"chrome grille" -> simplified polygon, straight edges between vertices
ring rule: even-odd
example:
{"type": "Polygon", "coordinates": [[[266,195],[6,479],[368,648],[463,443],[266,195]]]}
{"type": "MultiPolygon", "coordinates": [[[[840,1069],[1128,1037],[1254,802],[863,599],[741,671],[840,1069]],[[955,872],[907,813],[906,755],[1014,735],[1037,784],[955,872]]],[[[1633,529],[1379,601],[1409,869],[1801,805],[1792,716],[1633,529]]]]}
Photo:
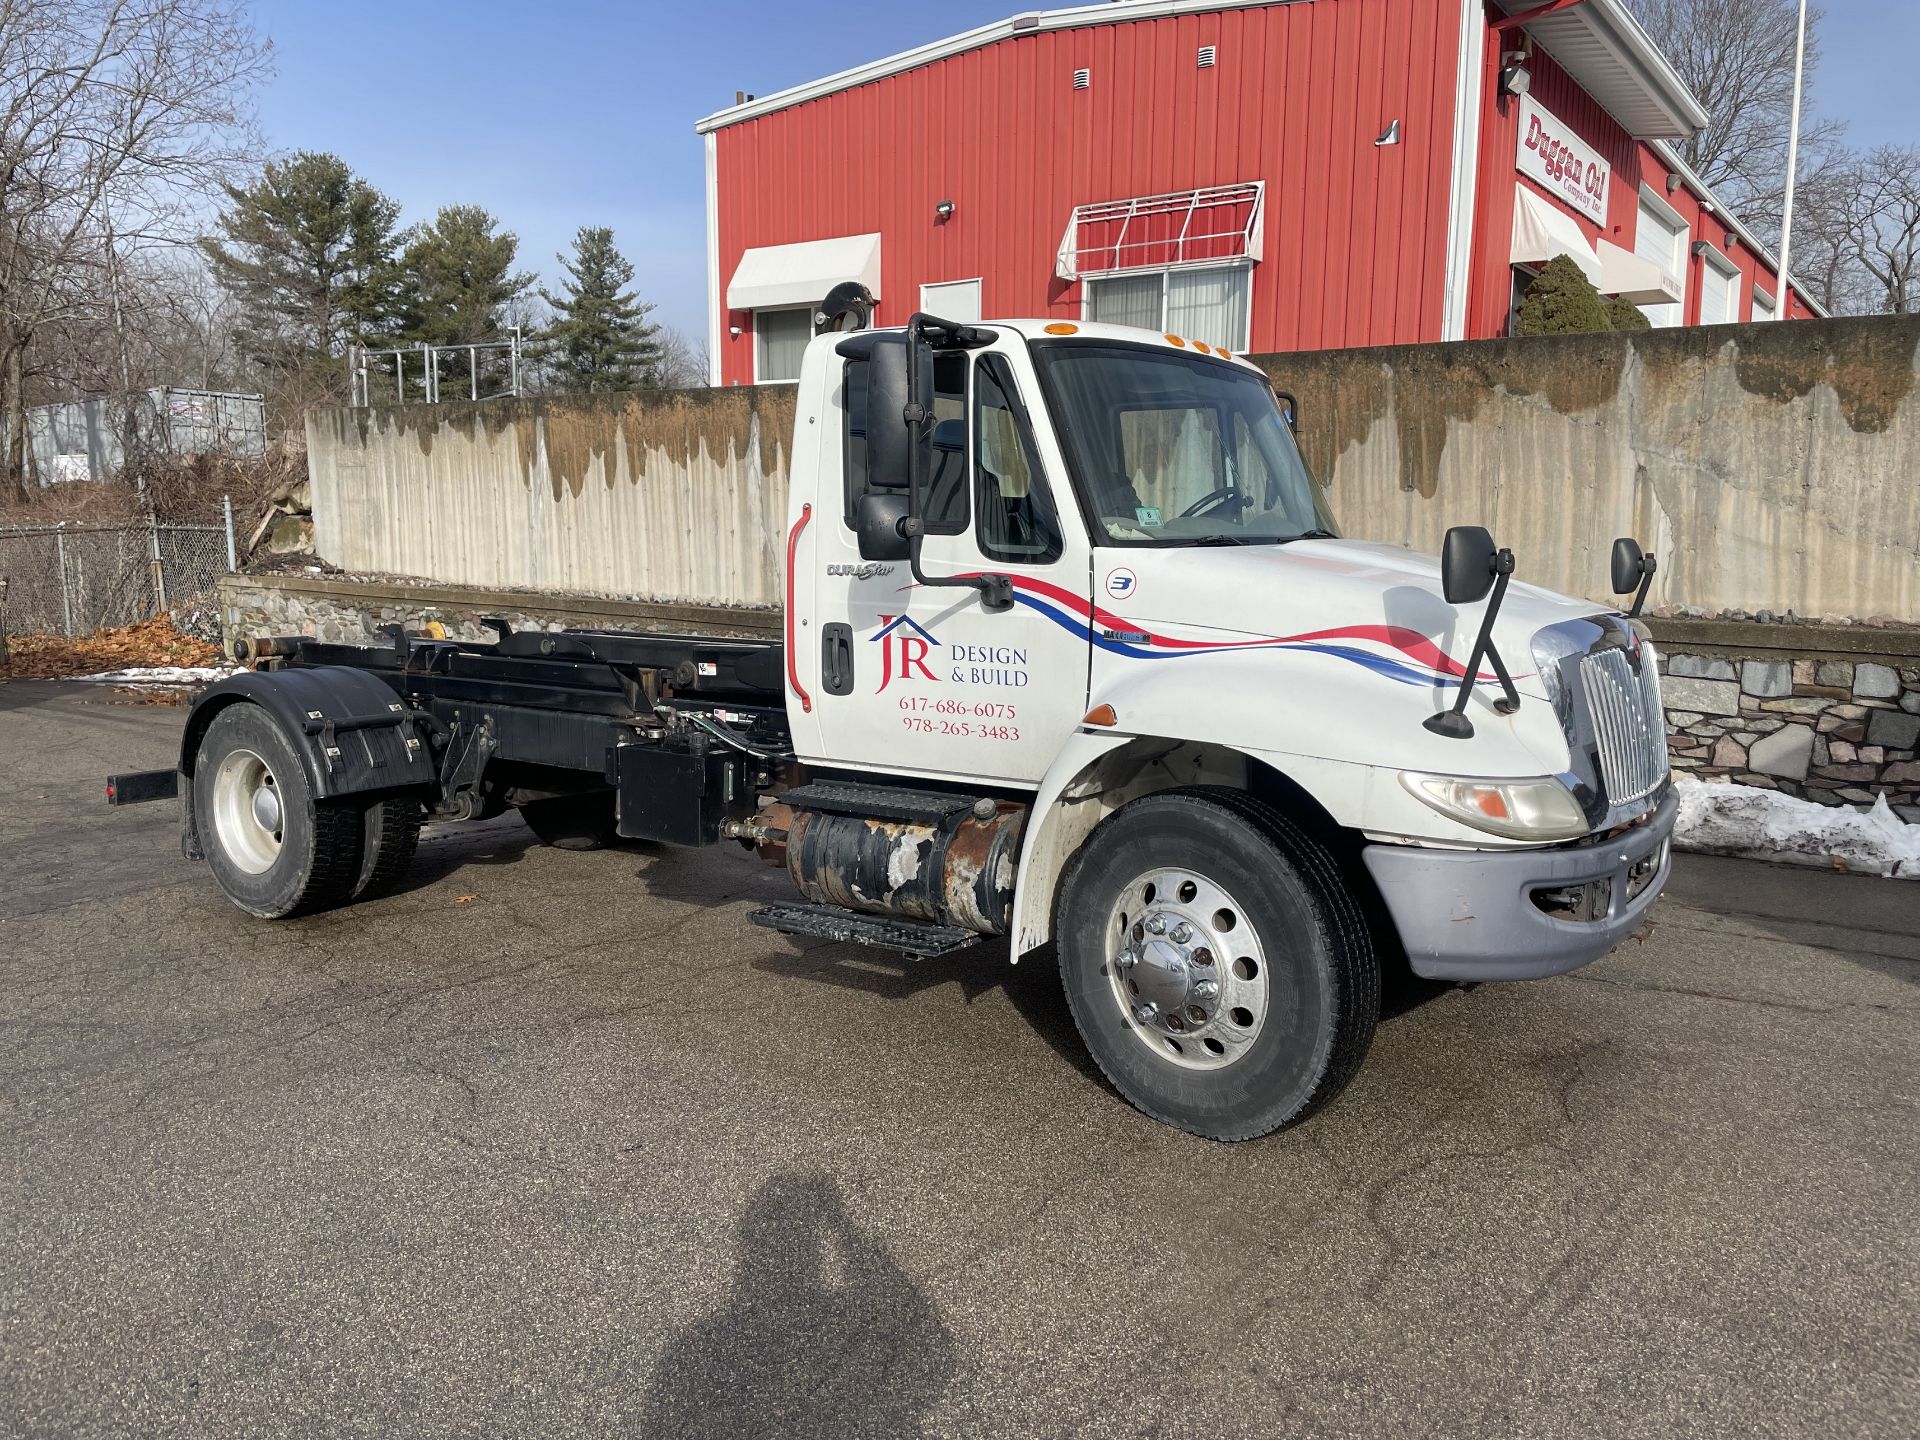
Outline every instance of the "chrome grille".
{"type": "Polygon", "coordinates": [[[1657,667],[1651,647],[1643,647],[1639,674],[1625,650],[1610,648],[1586,655],[1581,662],[1582,682],[1608,801],[1615,806],[1646,797],[1662,783],[1669,770],[1664,720],[1658,692],[1657,667]]]}

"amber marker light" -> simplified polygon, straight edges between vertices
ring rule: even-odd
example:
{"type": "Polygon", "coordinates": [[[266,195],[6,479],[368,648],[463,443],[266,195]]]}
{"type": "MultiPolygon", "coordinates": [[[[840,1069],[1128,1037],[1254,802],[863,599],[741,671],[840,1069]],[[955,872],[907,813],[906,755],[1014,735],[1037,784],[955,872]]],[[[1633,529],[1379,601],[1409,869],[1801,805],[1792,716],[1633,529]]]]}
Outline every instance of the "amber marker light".
{"type": "Polygon", "coordinates": [[[1044,328],[1044,333],[1059,336],[1070,336],[1078,333],[1078,326],[1074,324],[1065,322],[1048,323],[1044,328]]]}
{"type": "Polygon", "coordinates": [[[1187,343],[1182,337],[1172,334],[1167,334],[1163,336],[1167,342],[1177,347],[1184,347],[1187,343]]]}
{"type": "Polygon", "coordinates": [[[1111,704],[1102,704],[1089,711],[1083,719],[1083,724],[1092,726],[1109,727],[1117,725],[1117,715],[1111,704]]]}

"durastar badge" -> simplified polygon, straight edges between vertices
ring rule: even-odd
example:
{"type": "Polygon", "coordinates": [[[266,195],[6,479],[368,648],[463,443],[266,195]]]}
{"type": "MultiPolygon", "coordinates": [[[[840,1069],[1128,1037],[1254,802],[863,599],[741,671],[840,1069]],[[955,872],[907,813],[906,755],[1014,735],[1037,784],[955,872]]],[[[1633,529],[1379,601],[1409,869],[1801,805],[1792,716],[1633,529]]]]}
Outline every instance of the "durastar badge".
{"type": "Polygon", "coordinates": [[[827,574],[831,577],[845,577],[861,580],[882,577],[892,574],[896,566],[872,562],[865,562],[856,565],[843,563],[831,564],[827,567],[827,574]]]}

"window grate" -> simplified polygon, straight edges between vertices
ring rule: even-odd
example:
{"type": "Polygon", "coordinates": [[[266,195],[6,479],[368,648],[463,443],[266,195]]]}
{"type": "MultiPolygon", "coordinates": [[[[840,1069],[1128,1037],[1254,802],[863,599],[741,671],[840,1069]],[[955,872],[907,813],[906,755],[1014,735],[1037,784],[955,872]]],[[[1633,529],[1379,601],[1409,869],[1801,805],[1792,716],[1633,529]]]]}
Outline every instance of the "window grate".
{"type": "Polygon", "coordinates": [[[1197,66],[1202,69],[1215,67],[1217,60],[1217,46],[1209,44],[1200,46],[1197,53],[1197,66]]]}
{"type": "Polygon", "coordinates": [[[1072,85],[1074,90],[1082,91],[1090,89],[1090,69],[1080,68],[1073,71],[1072,85]]]}
{"type": "Polygon", "coordinates": [[[1087,275],[1205,263],[1260,259],[1264,181],[1252,182],[1082,205],[1073,210],[1057,251],[1056,275],[1069,282],[1087,275]]]}

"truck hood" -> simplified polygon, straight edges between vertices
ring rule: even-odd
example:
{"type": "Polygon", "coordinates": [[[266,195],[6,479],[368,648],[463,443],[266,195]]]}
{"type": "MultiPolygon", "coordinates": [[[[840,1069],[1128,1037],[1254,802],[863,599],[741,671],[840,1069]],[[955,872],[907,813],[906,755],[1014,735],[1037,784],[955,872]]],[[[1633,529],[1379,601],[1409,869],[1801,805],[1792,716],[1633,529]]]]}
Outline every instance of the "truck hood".
{"type": "MultiPolygon", "coordinates": [[[[1439,559],[1385,544],[1326,539],[1277,545],[1099,551],[1095,557],[1094,598],[1097,642],[1155,651],[1296,645],[1339,650],[1397,679],[1439,681],[1461,674],[1484,613],[1485,601],[1457,608],[1444,600],[1439,559]]],[[[1531,640],[1542,627],[1603,612],[1604,607],[1517,581],[1511,582],[1494,631],[1494,640],[1520,691],[1540,697],[1545,690],[1533,670],[1531,640]]],[[[1493,680],[1490,666],[1481,666],[1482,679],[1493,680]]]]}

